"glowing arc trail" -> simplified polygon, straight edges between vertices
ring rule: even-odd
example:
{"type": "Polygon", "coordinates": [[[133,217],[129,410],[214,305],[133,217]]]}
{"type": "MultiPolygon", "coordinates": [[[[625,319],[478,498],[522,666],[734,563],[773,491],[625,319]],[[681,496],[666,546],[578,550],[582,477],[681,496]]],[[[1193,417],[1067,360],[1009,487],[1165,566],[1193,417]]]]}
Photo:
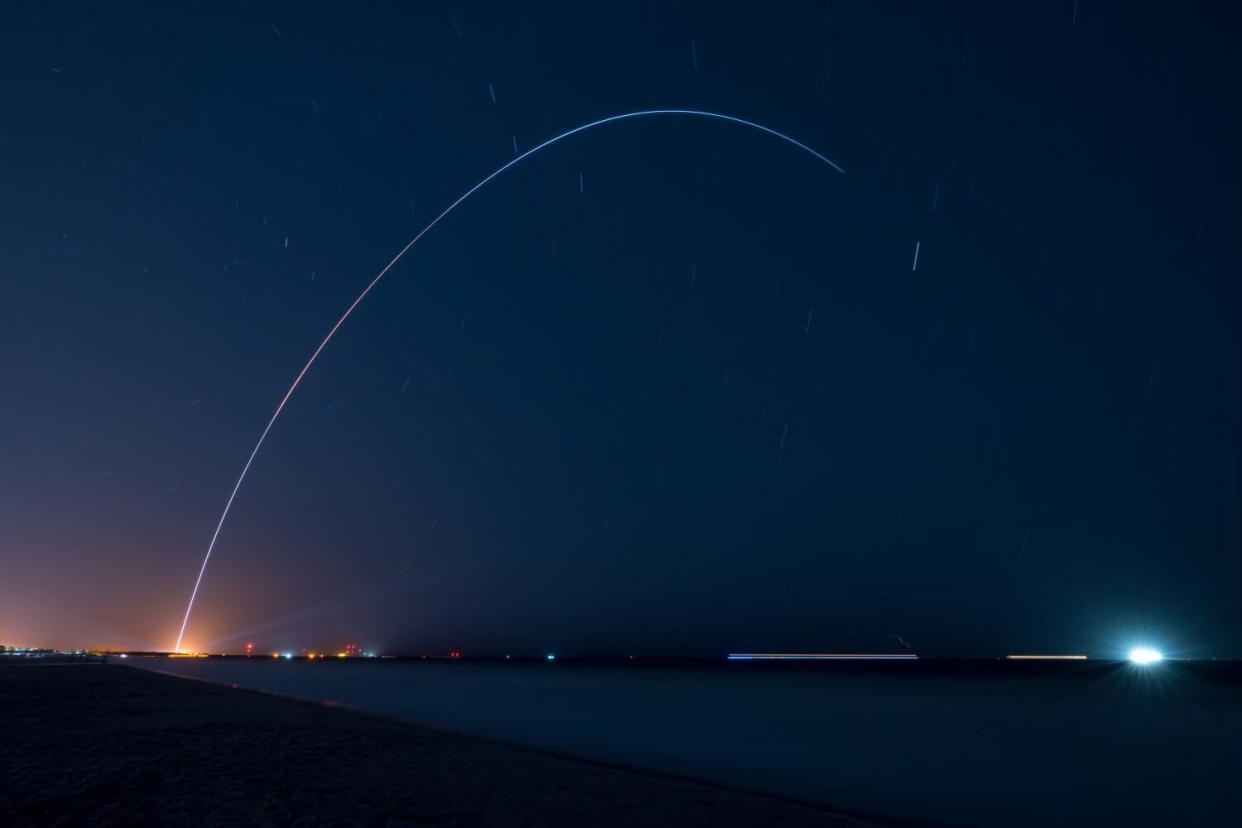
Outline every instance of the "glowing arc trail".
{"type": "Polygon", "coordinates": [[[455,200],[411,239],[367,285],[353,301],[324,337],[300,371],[271,416],[246,462],[233,488],[215,528],[196,579],[173,652],[180,652],[182,639],[207,566],[223,525],[239,490],[256,456],[272,427],[301,381],[329,342],[355,309],[379,282],[421,238],[464,201],[491,181],[530,156],[577,133],[618,121],[651,116],[678,116],[701,117],[725,121],[749,127],[774,136],[808,153],[843,175],[845,171],[837,164],[814,149],[779,131],[755,122],[722,113],[685,109],[653,109],[618,114],[583,124],[553,137],[518,155],[489,174],[455,200]]]}

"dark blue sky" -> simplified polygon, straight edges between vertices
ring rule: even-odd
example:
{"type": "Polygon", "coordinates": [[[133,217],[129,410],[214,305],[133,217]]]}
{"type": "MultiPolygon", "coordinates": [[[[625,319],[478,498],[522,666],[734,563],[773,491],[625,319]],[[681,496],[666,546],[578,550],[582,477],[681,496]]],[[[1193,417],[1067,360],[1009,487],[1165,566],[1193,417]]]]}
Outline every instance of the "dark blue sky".
{"type": "Polygon", "coordinates": [[[336,648],[345,640],[391,650],[685,652],[882,645],[897,633],[921,652],[975,654],[1047,649],[1111,654],[1141,638],[1185,654],[1242,655],[1239,483],[1239,69],[1230,10],[1072,1],[1043,4],[880,3],[440,5],[340,4],[9,7],[0,12],[0,418],[0,642],[170,647],[210,534],[253,441],[308,354],[360,289],[431,217],[514,153],[585,121],[633,109],[693,106],[753,119],[788,133],[843,164],[843,177],[773,138],[726,123],[671,119],[626,122],[569,139],[495,181],[430,233],[370,296],[317,363],[265,445],[223,531],[186,637],[190,647],[336,648]]]}

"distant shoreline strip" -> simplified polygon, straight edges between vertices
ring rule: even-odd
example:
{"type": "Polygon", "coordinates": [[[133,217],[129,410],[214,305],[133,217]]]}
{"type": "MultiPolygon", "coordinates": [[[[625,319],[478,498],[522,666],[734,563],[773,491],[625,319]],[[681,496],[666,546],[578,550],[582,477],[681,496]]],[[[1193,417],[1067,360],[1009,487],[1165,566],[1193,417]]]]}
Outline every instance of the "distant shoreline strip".
{"type": "Polygon", "coordinates": [[[906,661],[919,659],[916,654],[836,653],[729,653],[725,660],[733,661],[776,660],[899,660],[906,661]]]}
{"type": "Polygon", "coordinates": [[[1013,654],[1004,656],[1006,660],[1023,660],[1038,661],[1061,660],[1087,660],[1087,656],[1082,654],[1013,654]]]}

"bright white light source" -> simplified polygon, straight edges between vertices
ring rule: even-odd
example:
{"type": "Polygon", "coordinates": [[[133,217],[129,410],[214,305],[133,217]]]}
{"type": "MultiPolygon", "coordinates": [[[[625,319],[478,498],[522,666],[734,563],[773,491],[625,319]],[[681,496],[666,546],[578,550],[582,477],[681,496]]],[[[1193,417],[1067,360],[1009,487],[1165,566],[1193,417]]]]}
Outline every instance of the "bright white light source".
{"type": "Polygon", "coordinates": [[[1148,665],[1162,661],[1163,657],[1162,653],[1152,648],[1140,646],[1133,648],[1129,652],[1128,657],[1131,662],[1137,665],[1148,665]]]}

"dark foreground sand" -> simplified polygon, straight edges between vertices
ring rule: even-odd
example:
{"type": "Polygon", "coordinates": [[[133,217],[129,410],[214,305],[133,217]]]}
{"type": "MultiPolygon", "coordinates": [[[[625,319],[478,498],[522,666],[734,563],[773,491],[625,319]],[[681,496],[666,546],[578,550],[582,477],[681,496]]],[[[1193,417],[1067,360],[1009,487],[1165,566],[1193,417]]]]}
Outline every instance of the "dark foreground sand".
{"type": "Polygon", "coordinates": [[[782,800],[572,760],[310,704],[170,677],[117,665],[0,663],[0,825],[115,825],[194,824],[488,826],[828,826],[858,828],[873,823],[782,800]]]}

